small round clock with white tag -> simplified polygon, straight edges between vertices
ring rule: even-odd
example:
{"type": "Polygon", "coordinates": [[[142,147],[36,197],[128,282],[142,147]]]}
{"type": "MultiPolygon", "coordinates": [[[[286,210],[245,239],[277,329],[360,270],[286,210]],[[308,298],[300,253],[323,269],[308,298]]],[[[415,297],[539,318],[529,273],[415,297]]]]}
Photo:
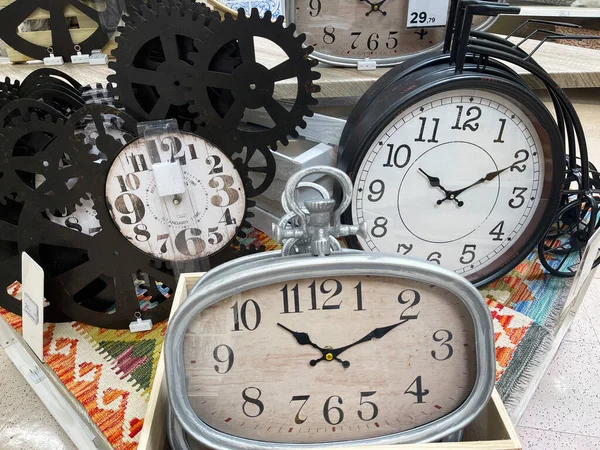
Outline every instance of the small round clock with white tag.
{"type": "Polygon", "coordinates": [[[180,132],[167,132],[139,138],[125,146],[112,164],[106,181],[106,196],[114,222],[130,243],[143,252],[155,258],[170,261],[185,261],[213,255],[227,246],[237,234],[246,213],[246,201],[243,181],[232,161],[218,148],[206,140],[192,133],[180,132]]]}

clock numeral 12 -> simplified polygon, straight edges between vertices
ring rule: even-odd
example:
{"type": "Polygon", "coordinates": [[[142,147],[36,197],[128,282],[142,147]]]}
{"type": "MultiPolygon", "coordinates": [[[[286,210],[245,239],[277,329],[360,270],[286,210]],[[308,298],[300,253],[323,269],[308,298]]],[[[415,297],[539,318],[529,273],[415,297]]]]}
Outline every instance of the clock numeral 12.
{"type": "Polygon", "coordinates": [[[462,130],[464,131],[468,129],[472,131],[477,131],[479,128],[479,123],[476,122],[481,118],[482,111],[479,107],[475,106],[470,107],[467,109],[466,116],[471,118],[467,119],[461,126],[461,120],[464,108],[465,107],[461,105],[457,105],[458,112],[456,121],[455,125],[450,128],[455,129],[462,130]]]}
{"type": "MultiPolygon", "coordinates": [[[[336,310],[341,308],[342,300],[337,304],[328,304],[328,302],[341,293],[343,289],[343,285],[340,281],[333,279],[327,279],[320,284],[319,288],[320,294],[331,294],[323,303],[320,308],[318,304],[317,293],[317,285],[315,280],[309,286],[311,304],[310,311],[327,310],[336,310]],[[335,286],[330,288],[331,283],[335,283],[335,286]]],[[[282,294],[282,301],[283,311],[279,314],[287,314],[302,313],[300,298],[299,284],[297,283],[292,287],[286,283],[280,291],[282,294]]],[[[365,311],[363,304],[363,298],[362,283],[360,280],[354,288],[356,291],[356,309],[353,311],[365,311]]]]}

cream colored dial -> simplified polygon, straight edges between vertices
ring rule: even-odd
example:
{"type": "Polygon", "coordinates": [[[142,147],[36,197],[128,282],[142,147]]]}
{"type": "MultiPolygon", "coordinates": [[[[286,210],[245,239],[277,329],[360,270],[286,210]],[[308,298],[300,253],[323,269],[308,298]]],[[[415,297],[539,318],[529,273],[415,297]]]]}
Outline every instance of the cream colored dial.
{"type": "Polygon", "coordinates": [[[184,343],[184,355],[187,390],[192,407],[200,419],[217,430],[236,436],[262,441],[284,443],[314,443],[352,440],[383,436],[411,429],[438,419],[457,409],[471,393],[476,379],[476,356],[473,320],[462,301],[446,290],[423,283],[383,277],[359,276],[349,277],[306,279],[263,286],[221,301],[202,311],[189,328],[184,343]]]}
{"type": "MultiPolygon", "coordinates": [[[[406,57],[432,48],[442,43],[445,33],[445,27],[407,28],[408,0],[369,1],[365,0],[295,0],[293,8],[294,19],[299,33],[305,33],[307,37],[306,44],[314,47],[316,52],[337,57],[364,59],[365,58],[378,59],[383,58],[406,57]]],[[[475,27],[480,26],[486,18],[476,17],[473,22],[475,27]]]]}

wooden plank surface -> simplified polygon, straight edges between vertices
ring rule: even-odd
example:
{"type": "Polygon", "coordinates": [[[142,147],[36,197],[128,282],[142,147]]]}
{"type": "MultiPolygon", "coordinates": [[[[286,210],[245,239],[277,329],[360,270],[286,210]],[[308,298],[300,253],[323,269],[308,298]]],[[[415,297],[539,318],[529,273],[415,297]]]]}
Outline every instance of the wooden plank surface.
{"type": "MultiPolygon", "coordinates": [[[[551,74],[562,88],[577,88],[600,87],[600,50],[569,46],[548,42],[535,54],[536,60],[551,74]]],[[[389,69],[383,68],[372,71],[360,71],[350,68],[340,68],[330,67],[321,63],[316,69],[323,75],[316,83],[321,86],[321,92],[315,96],[322,99],[347,99],[360,97],[377,79],[389,69]]],[[[70,65],[66,64],[57,68],[76,78],[83,84],[99,82],[106,82],[106,76],[113,72],[105,66],[70,65]]],[[[40,66],[31,64],[23,65],[0,64],[0,78],[22,79],[28,74],[40,66]]],[[[271,47],[257,46],[258,50],[257,60],[268,67],[272,67],[282,60],[281,52],[271,47]]],[[[295,97],[296,91],[296,80],[284,80],[276,84],[275,94],[279,99],[290,99],[295,97]]],[[[538,41],[529,41],[522,46],[526,50],[530,50],[536,46],[538,41]]],[[[533,77],[522,70],[518,69],[528,81],[533,81],[533,77]]]]}

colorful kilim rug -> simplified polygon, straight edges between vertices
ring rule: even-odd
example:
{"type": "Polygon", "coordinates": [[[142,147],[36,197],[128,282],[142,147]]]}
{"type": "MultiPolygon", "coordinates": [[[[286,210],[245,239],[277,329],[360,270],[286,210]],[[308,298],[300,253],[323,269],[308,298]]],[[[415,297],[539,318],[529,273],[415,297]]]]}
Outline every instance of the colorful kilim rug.
{"type": "MultiPolygon", "coordinates": [[[[84,408],[115,449],[122,450],[137,449],[150,391],[158,362],[167,326],[165,322],[155,325],[150,332],[133,334],[128,331],[108,330],[72,322],[63,324],[49,324],[45,325],[44,346],[45,361],[84,408]]],[[[496,387],[508,408],[517,403],[531,376],[548,350],[551,342],[550,327],[567,294],[569,284],[564,279],[549,277],[542,269],[535,252],[506,276],[480,289],[488,303],[493,320],[496,351],[496,387]]],[[[278,248],[277,243],[258,230],[248,230],[248,235],[241,244],[264,245],[268,251],[278,248]]],[[[0,315],[14,328],[20,331],[22,321],[19,317],[0,308],[0,315]]],[[[10,290],[19,299],[19,286],[17,282],[10,290]]],[[[147,307],[147,299],[139,292],[140,305],[147,307]]]]}

